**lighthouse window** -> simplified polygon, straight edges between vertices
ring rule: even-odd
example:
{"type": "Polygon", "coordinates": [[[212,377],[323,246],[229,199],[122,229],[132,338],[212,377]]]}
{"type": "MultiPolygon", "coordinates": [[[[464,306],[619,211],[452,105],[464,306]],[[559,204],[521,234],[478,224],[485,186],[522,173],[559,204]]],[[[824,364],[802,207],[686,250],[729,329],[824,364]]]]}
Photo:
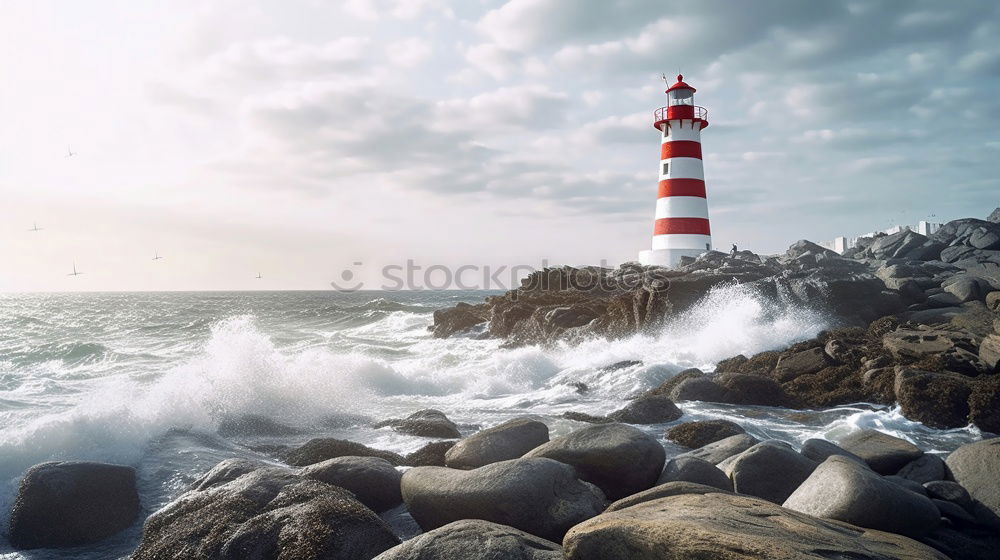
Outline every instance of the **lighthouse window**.
{"type": "Polygon", "coordinates": [[[663,163],[663,165],[662,174],[665,175],[669,174],[669,163],[663,163]]]}

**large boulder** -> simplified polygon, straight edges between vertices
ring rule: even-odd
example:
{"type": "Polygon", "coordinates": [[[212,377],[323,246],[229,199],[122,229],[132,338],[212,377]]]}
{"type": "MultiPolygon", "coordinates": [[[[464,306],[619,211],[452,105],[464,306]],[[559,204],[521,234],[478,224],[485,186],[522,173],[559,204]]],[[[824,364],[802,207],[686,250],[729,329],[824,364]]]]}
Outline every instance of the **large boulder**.
{"type": "Polygon", "coordinates": [[[692,376],[681,381],[674,386],[670,393],[670,398],[674,401],[693,401],[716,402],[727,402],[728,391],[713,380],[705,377],[696,377],[692,376]]]}
{"type": "Polygon", "coordinates": [[[731,436],[745,433],[744,429],[733,421],[720,419],[715,419],[683,423],[672,428],[666,433],[666,438],[680,445],[690,448],[695,449],[731,436]]]}
{"type": "Polygon", "coordinates": [[[574,466],[580,478],[599,486],[609,499],[614,500],[649,488],[654,485],[663,468],[665,460],[665,450],[656,438],[632,426],[618,423],[589,426],[575,431],[540,446],[528,453],[524,457],[546,457],[574,466]]]}
{"type": "Polygon", "coordinates": [[[724,469],[733,483],[733,488],[737,493],[750,495],[768,500],[780,504],[810,475],[817,466],[816,462],[800,454],[785,444],[774,441],[764,441],[729,459],[724,469]]]}
{"type": "Polygon", "coordinates": [[[681,417],[683,413],[667,395],[644,395],[632,401],[623,408],[608,415],[609,420],[631,424],[654,424],[671,422],[681,417]]]}
{"type": "Polygon", "coordinates": [[[239,458],[230,458],[222,461],[202,475],[191,484],[189,490],[203,490],[230,482],[248,473],[261,468],[274,466],[258,461],[239,458]]]}
{"type": "Polygon", "coordinates": [[[446,462],[446,453],[457,443],[454,441],[434,441],[427,444],[415,451],[406,455],[403,464],[407,466],[445,466],[446,462]]]}
{"type": "Polygon", "coordinates": [[[919,538],[939,525],[940,515],[938,509],[930,499],[883,478],[871,470],[843,457],[833,456],[822,463],[784,502],[783,507],[819,517],[834,519],[859,526],[919,538]]]}
{"type": "Polygon", "coordinates": [[[972,392],[969,398],[969,420],[983,431],[1000,435],[1000,375],[993,375],[983,378],[977,379],[972,388],[972,392]]]}
{"type": "Polygon", "coordinates": [[[448,467],[462,469],[471,469],[497,462],[517,458],[544,443],[549,441],[549,430],[547,424],[528,418],[516,418],[493,427],[481,431],[457,442],[445,455],[445,460],[448,467]]]}
{"type": "Polygon", "coordinates": [[[295,466],[306,466],[333,458],[347,456],[377,457],[384,459],[396,466],[405,464],[405,459],[396,453],[370,448],[360,443],[332,438],[313,438],[300,447],[289,452],[285,457],[287,464],[295,466]]]}
{"type": "Polygon", "coordinates": [[[663,471],[657,481],[657,486],[670,482],[688,482],[706,485],[725,490],[733,490],[733,482],[717,466],[704,460],[692,457],[680,457],[669,460],[666,464],[663,471]]]}
{"type": "Polygon", "coordinates": [[[477,519],[467,519],[453,522],[409,540],[377,556],[374,560],[502,560],[561,560],[563,556],[561,545],[508,526],[477,519]]]}
{"type": "Polygon", "coordinates": [[[455,423],[450,420],[443,412],[433,409],[427,409],[418,411],[403,419],[392,419],[374,424],[374,428],[389,427],[398,432],[409,435],[438,438],[459,438],[461,435],[455,423]]]}
{"type": "Polygon", "coordinates": [[[885,475],[895,474],[905,465],[923,455],[922,451],[913,444],[907,441],[876,430],[866,429],[848,435],[839,442],[841,447],[857,456],[862,458],[875,472],[885,475]]]}
{"type": "Polygon", "coordinates": [[[339,457],[305,467],[300,473],[303,477],[323,482],[349,490],[366,506],[377,512],[385,511],[401,503],[402,499],[400,488],[401,474],[393,465],[384,459],[373,457],[339,457]]]}
{"type": "Polygon", "coordinates": [[[945,429],[961,427],[968,425],[969,406],[968,402],[972,389],[969,378],[957,374],[928,372],[918,370],[898,368],[894,385],[896,398],[905,417],[922,423],[930,427],[945,429]]]}
{"type": "Polygon", "coordinates": [[[868,465],[863,459],[851,453],[831,442],[821,439],[812,438],[806,440],[801,447],[800,453],[804,456],[818,463],[821,463],[831,456],[836,455],[842,456],[866,466],[868,465]]]}
{"type": "Polygon", "coordinates": [[[381,519],[346,490],[319,481],[303,478],[285,469],[261,468],[224,484],[188,492],[152,515],[146,521],[142,539],[131,560],[157,560],[169,558],[236,560],[248,559],[275,560],[286,558],[317,560],[332,558],[367,560],[398,544],[399,540],[381,519]]]}
{"type": "Polygon", "coordinates": [[[801,375],[815,373],[831,365],[832,360],[827,354],[823,348],[817,347],[788,354],[782,354],[775,367],[773,374],[778,381],[783,382],[789,381],[801,375]]]}
{"type": "Polygon", "coordinates": [[[439,467],[417,467],[404,472],[402,480],[402,494],[410,513],[423,530],[427,531],[464,519],[481,519],[507,525],[558,542],[570,527],[601,512],[605,505],[605,498],[597,488],[579,480],[572,466],[549,459],[537,457],[502,461],[471,470],[461,470],[439,467]]]}
{"type": "Polygon", "coordinates": [[[946,479],[947,469],[945,462],[941,457],[931,454],[926,454],[909,463],[897,472],[897,476],[913,481],[919,484],[924,484],[934,481],[942,481],[946,479]]]}
{"type": "Polygon", "coordinates": [[[661,484],[649,489],[614,502],[607,507],[604,513],[616,511],[642,503],[660,499],[666,497],[687,494],[700,494],[721,493],[732,494],[734,492],[703,484],[683,481],[674,481],[661,484]]]}
{"type": "Polygon", "coordinates": [[[760,442],[756,438],[748,434],[744,433],[725,438],[680,455],[677,457],[693,457],[702,459],[716,465],[733,456],[743,452],[760,442]]]}
{"type": "Polygon", "coordinates": [[[773,560],[828,560],[832,559],[883,560],[897,559],[916,560],[949,560],[945,555],[903,536],[860,528],[836,521],[821,519],[784,508],[767,501],[751,497],[719,493],[688,493],[658,499],[600,515],[572,528],[563,541],[565,557],[570,560],[657,560],[678,559],[773,560]]]}
{"type": "Polygon", "coordinates": [[[727,390],[727,398],[726,402],[734,404],[768,406],[787,406],[790,400],[781,385],[774,379],[759,375],[739,373],[726,373],[719,376],[715,381],[721,386],[727,390]]]}
{"type": "Polygon", "coordinates": [[[50,462],[37,465],[28,470],[21,482],[9,519],[9,536],[12,546],[21,549],[70,547],[102,540],[130,526],[138,515],[140,506],[134,469],[125,466],[87,462],[50,462]]]}
{"type": "Polygon", "coordinates": [[[973,498],[981,502],[1000,517],[1000,457],[1000,437],[963,445],[947,456],[946,463],[955,481],[964,487],[973,498]]]}

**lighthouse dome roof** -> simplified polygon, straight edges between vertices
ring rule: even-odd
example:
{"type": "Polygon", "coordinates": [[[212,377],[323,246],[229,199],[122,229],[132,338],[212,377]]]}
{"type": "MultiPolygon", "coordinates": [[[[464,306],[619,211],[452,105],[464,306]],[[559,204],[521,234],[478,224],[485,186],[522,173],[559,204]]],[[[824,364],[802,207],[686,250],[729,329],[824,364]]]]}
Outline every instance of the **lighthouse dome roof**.
{"type": "Polygon", "coordinates": [[[679,89],[688,89],[695,93],[696,89],[695,88],[687,84],[683,81],[683,75],[679,74],[677,76],[677,82],[669,87],[666,91],[668,93],[671,91],[679,89]]]}

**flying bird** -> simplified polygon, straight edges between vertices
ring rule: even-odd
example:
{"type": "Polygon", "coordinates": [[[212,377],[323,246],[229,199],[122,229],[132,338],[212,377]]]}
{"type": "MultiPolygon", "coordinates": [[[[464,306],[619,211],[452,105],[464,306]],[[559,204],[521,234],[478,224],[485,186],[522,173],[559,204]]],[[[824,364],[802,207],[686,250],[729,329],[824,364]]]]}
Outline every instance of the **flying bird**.
{"type": "Polygon", "coordinates": [[[157,251],[155,249],[154,252],[154,256],[152,260],[159,260],[163,258],[162,256],[159,256],[157,251]]]}
{"type": "Polygon", "coordinates": [[[34,232],[41,231],[45,228],[39,228],[36,223],[33,222],[33,227],[28,230],[34,232]]]}
{"type": "Polygon", "coordinates": [[[83,274],[82,272],[78,272],[75,266],[75,261],[73,264],[73,271],[74,272],[66,274],[69,276],[78,276],[83,274]]]}

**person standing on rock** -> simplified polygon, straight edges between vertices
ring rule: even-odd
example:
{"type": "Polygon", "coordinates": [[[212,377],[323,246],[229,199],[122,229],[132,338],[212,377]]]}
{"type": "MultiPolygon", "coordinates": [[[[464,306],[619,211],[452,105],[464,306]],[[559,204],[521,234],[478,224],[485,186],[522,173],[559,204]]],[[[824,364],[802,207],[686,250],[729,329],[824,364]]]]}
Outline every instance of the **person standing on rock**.
{"type": "Polygon", "coordinates": [[[737,254],[738,250],[737,246],[735,243],[732,245],[731,254],[730,252],[731,257],[735,258],[737,254]]]}

